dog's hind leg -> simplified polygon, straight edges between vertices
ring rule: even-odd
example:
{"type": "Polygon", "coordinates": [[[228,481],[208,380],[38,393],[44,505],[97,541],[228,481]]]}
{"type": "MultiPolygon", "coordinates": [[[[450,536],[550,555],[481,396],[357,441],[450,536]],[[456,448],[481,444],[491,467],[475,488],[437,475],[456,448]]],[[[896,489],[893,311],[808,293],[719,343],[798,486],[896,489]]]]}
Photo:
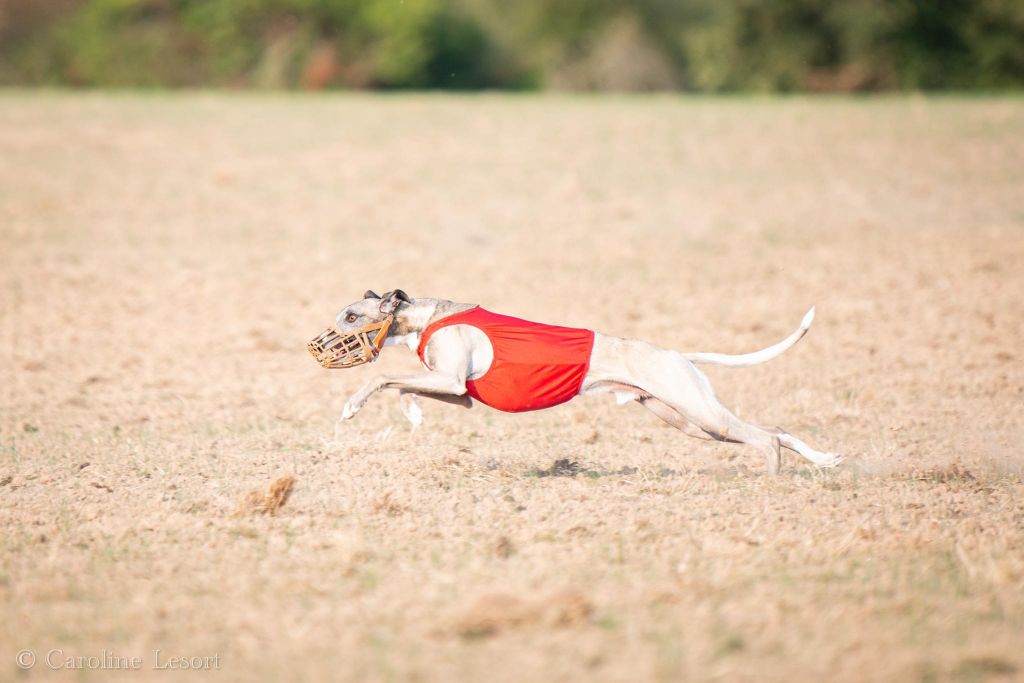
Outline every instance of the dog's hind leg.
{"type": "MultiPolygon", "coordinates": [[[[701,414],[687,414],[669,403],[665,406],[678,413],[682,419],[714,439],[725,442],[746,444],[758,450],[765,456],[768,472],[773,475],[779,474],[781,466],[780,437],[758,426],[742,421],[723,406],[712,396],[713,405],[708,406],[714,414],[709,418],[702,409],[701,414]]],[[[682,429],[687,433],[692,435],[690,431],[682,429]]]]}
{"type": "MultiPolygon", "coordinates": [[[[744,443],[760,451],[765,456],[768,472],[773,475],[779,474],[781,466],[780,437],[756,425],[745,422],[734,415],[714,399],[714,417],[710,420],[695,414],[691,419],[696,426],[717,440],[734,443],[744,443]]],[[[690,417],[684,413],[683,417],[690,417]]]]}
{"type": "Polygon", "coordinates": [[[670,406],[659,399],[652,397],[636,399],[639,403],[665,422],[692,437],[704,440],[716,440],[714,437],[699,428],[670,406]]]}
{"type": "Polygon", "coordinates": [[[667,423],[696,438],[711,439],[733,443],[745,443],[756,447],[767,455],[769,471],[777,472],[781,462],[779,447],[784,447],[798,454],[818,467],[827,468],[835,467],[842,462],[843,457],[835,453],[818,451],[784,430],[776,426],[756,425],[744,422],[732,414],[713,398],[714,404],[721,412],[720,417],[725,427],[715,430],[702,428],[683,414],[661,399],[652,396],[647,398],[638,398],[638,402],[667,423]]]}
{"type": "Polygon", "coordinates": [[[781,464],[779,446],[784,447],[798,454],[818,467],[827,468],[835,467],[842,462],[843,457],[835,453],[818,451],[784,430],[776,426],[756,425],[744,422],[728,411],[715,400],[717,406],[723,413],[725,428],[720,430],[706,430],[690,420],[683,414],[664,401],[653,397],[637,399],[641,404],[667,423],[696,438],[711,439],[733,443],[745,443],[756,447],[765,452],[768,462],[769,471],[776,472],[781,464]],[[765,447],[765,433],[770,437],[765,447]]]}
{"type": "Polygon", "coordinates": [[[712,394],[711,399],[716,419],[709,421],[705,418],[702,422],[697,422],[698,416],[689,417],[666,401],[653,396],[638,399],[638,402],[667,423],[682,431],[689,436],[707,440],[711,439],[731,443],[744,443],[760,450],[766,457],[768,469],[771,474],[777,474],[781,466],[780,441],[782,437],[769,429],[765,429],[742,421],[722,406],[712,394]]]}
{"type": "Polygon", "coordinates": [[[781,467],[780,439],[778,435],[757,425],[745,422],[733,414],[719,402],[706,376],[687,361],[679,362],[669,355],[650,367],[653,372],[649,381],[637,381],[658,403],[650,402],[647,406],[654,413],[693,437],[697,429],[715,440],[746,444],[758,450],[765,456],[769,474],[777,474],[781,467]]]}
{"type": "Polygon", "coordinates": [[[689,436],[704,440],[719,440],[699,428],[668,404],[635,385],[613,380],[600,380],[589,383],[584,391],[585,394],[612,393],[616,396],[616,402],[622,405],[634,401],[639,403],[668,424],[682,431],[689,436]]]}
{"type": "Polygon", "coordinates": [[[781,465],[780,440],[778,435],[753,424],[740,420],[718,401],[707,377],[681,354],[658,348],[644,342],[597,336],[584,393],[610,389],[617,392],[615,385],[631,387],[637,400],[657,399],[646,404],[651,411],[688,434],[696,436],[695,430],[699,430],[717,440],[744,443],[757,449],[765,456],[769,473],[777,474],[781,465]]]}
{"type": "Polygon", "coordinates": [[[779,427],[769,426],[762,426],[762,428],[776,435],[782,446],[797,453],[818,467],[827,468],[835,467],[843,461],[842,456],[835,453],[818,451],[779,427]]]}
{"type": "MultiPolygon", "coordinates": [[[[725,428],[721,434],[723,440],[734,439],[760,450],[765,456],[769,474],[777,475],[781,468],[780,440],[777,435],[771,433],[757,426],[743,421],[722,407],[725,412],[724,418],[725,428]]],[[[716,436],[716,432],[712,431],[712,436],[716,436]]]]}

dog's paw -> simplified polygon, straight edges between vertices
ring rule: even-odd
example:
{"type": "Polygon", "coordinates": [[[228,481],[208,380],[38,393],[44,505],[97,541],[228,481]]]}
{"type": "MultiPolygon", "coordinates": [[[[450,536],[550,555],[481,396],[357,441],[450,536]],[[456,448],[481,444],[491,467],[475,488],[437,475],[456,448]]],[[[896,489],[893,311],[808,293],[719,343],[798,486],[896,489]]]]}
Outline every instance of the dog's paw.
{"type": "Polygon", "coordinates": [[[844,456],[835,453],[827,452],[822,454],[822,457],[819,462],[816,462],[817,466],[821,468],[833,468],[844,462],[844,456]]]}
{"type": "Polygon", "coordinates": [[[359,404],[349,400],[345,405],[339,420],[349,420],[353,418],[360,408],[359,404]]]}
{"type": "Polygon", "coordinates": [[[414,395],[410,394],[406,394],[401,397],[400,402],[401,408],[404,415],[411,425],[415,429],[422,425],[423,421],[423,417],[422,410],[414,395]]]}

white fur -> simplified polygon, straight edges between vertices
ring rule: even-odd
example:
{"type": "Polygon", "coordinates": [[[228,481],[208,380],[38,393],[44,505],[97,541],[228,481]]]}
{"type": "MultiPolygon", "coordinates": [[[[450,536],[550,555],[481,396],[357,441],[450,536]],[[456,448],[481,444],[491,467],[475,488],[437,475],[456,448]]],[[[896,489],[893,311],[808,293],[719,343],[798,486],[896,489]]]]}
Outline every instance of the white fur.
{"type": "Polygon", "coordinates": [[[386,347],[404,345],[408,347],[413,353],[417,352],[421,337],[420,332],[414,332],[403,335],[395,336],[390,336],[385,339],[384,346],[386,347]]]}
{"type": "Polygon", "coordinates": [[[622,406],[634,401],[639,397],[634,393],[617,391],[613,392],[615,401],[618,406],[622,406]]]}
{"type": "Polygon", "coordinates": [[[400,406],[405,416],[412,425],[414,429],[422,425],[423,421],[422,410],[416,399],[416,394],[412,393],[402,393],[400,396],[400,406]]]}
{"type": "Polygon", "coordinates": [[[483,331],[476,327],[466,324],[460,324],[444,327],[433,334],[428,342],[428,353],[431,348],[449,346],[453,344],[465,343],[469,350],[467,373],[467,379],[477,379],[483,376],[490,368],[493,361],[493,347],[489,339],[483,331]],[[438,346],[434,347],[435,341],[438,346]]]}
{"type": "Polygon", "coordinates": [[[779,343],[752,353],[737,355],[714,353],[683,353],[682,355],[688,360],[695,363],[712,364],[734,367],[745,367],[766,362],[780,355],[799,341],[807,332],[814,318],[816,308],[812,306],[805,315],[798,329],[788,337],[779,343]]]}

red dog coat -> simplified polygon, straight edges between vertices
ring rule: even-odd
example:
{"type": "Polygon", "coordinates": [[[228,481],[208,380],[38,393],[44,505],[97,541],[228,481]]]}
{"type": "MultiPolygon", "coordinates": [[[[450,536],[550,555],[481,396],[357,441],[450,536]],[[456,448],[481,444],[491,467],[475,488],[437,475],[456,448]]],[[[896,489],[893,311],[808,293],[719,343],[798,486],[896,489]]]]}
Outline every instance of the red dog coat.
{"type": "Polygon", "coordinates": [[[488,338],[493,348],[493,362],[484,375],[466,382],[468,395],[493,408],[507,412],[520,412],[543,409],[566,402],[578,394],[588,369],[595,335],[591,330],[547,325],[493,313],[482,308],[477,307],[437,320],[423,331],[417,353],[426,366],[425,349],[432,335],[440,329],[452,325],[465,324],[480,329],[488,338]]]}

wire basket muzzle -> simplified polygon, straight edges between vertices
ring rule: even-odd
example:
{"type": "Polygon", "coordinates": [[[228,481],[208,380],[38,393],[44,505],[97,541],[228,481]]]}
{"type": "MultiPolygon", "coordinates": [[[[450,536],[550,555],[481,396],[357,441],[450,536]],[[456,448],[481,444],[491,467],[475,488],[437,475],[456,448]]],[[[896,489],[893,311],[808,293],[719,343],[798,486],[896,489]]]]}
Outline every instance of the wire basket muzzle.
{"type": "Polygon", "coordinates": [[[355,367],[376,360],[384,343],[389,328],[393,320],[393,316],[388,316],[384,321],[367,325],[351,332],[343,332],[334,327],[330,327],[306,344],[309,352],[322,367],[330,369],[355,367]]]}

